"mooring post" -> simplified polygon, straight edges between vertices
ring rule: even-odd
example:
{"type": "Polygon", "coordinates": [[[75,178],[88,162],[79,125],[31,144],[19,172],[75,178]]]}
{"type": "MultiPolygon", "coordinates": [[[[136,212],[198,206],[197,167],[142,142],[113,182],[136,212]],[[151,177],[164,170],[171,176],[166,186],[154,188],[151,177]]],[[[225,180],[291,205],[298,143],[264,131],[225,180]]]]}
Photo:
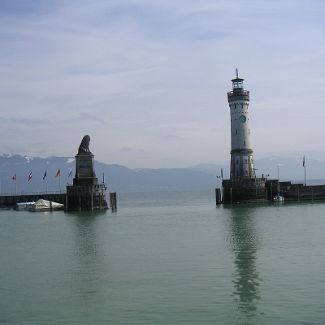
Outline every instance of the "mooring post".
{"type": "Polygon", "coordinates": [[[95,210],[94,209],[93,204],[94,206],[93,202],[94,204],[93,199],[94,193],[92,192],[94,192],[92,187],[91,192],[91,211],[95,210]]]}
{"type": "Polygon", "coordinates": [[[299,187],[298,185],[297,191],[298,199],[298,203],[300,200],[300,194],[299,187]]]}
{"type": "Polygon", "coordinates": [[[233,201],[233,197],[232,188],[229,189],[230,198],[230,202],[232,205],[233,201]]]}
{"type": "Polygon", "coordinates": [[[217,206],[221,204],[222,203],[221,200],[221,193],[220,188],[215,188],[215,194],[216,204],[217,206]]]}
{"type": "Polygon", "coordinates": [[[110,204],[112,211],[113,212],[117,210],[116,194],[116,192],[112,192],[111,194],[110,192],[110,204]]]}
{"type": "Polygon", "coordinates": [[[51,199],[50,201],[50,211],[52,211],[53,210],[52,201],[51,199]]]}

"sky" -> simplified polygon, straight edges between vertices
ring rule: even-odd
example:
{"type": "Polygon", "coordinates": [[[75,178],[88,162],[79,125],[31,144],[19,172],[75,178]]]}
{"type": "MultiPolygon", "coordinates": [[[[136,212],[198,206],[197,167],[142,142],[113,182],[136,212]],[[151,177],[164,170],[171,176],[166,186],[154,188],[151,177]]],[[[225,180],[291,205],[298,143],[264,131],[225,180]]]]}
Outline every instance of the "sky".
{"type": "Polygon", "coordinates": [[[231,90],[231,81],[237,67],[246,89],[251,91],[250,111],[251,139],[255,159],[274,156],[306,156],[325,160],[324,135],[325,107],[325,21],[323,17],[325,2],[320,0],[200,0],[0,0],[0,134],[1,140],[0,153],[45,157],[52,156],[74,156],[84,135],[89,134],[91,138],[90,149],[95,155],[96,160],[110,164],[117,163],[133,168],[155,168],[184,167],[204,163],[224,163],[230,161],[230,116],[226,93],[231,90]]]}

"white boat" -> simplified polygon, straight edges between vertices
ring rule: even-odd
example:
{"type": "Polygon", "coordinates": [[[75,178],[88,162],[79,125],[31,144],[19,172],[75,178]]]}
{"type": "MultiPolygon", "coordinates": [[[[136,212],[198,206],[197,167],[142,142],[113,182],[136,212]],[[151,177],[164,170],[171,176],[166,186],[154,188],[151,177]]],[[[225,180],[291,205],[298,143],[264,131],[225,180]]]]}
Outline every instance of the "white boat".
{"type": "Polygon", "coordinates": [[[35,202],[33,201],[31,202],[22,202],[16,203],[15,208],[16,210],[21,211],[26,211],[31,210],[29,209],[35,205],[35,202]]]}
{"type": "Polygon", "coordinates": [[[284,197],[282,196],[278,193],[277,195],[273,197],[273,202],[284,202],[284,197]]]}
{"type": "Polygon", "coordinates": [[[280,196],[280,189],[279,174],[279,167],[278,170],[278,176],[277,191],[277,195],[273,197],[273,202],[284,202],[284,198],[281,194],[280,196]]]}
{"type": "Polygon", "coordinates": [[[60,210],[64,209],[64,205],[60,203],[55,202],[42,199],[40,199],[37,201],[32,205],[31,205],[29,210],[32,211],[36,212],[37,211],[47,211],[56,210],[60,210]]]}

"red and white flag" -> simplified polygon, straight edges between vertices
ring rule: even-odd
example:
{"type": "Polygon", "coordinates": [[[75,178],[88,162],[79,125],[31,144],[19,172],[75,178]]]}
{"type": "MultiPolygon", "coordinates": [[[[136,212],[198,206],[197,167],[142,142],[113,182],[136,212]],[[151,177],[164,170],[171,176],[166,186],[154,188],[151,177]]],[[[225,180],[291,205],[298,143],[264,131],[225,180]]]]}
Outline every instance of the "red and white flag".
{"type": "Polygon", "coordinates": [[[28,180],[29,182],[32,178],[32,172],[30,172],[28,176],[28,180]]]}
{"type": "Polygon", "coordinates": [[[60,175],[60,169],[58,169],[58,171],[56,173],[55,177],[59,177],[60,175]]]}

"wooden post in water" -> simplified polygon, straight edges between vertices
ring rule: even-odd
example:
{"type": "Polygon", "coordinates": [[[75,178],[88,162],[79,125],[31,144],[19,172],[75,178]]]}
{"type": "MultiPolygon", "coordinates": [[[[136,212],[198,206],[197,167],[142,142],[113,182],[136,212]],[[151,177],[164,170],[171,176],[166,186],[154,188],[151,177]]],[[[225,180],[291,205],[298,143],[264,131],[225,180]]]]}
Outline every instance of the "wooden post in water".
{"type": "Polygon", "coordinates": [[[222,203],[221,196],[221,192],[220,188],[215,188],[215,194],[216,204],[217,206],[221,204],[222,203]]]}
{"type": "Polygon", "coordinates": [[[94,203],[93,200],[94,202],[93,198],[94,199],[93,195],[94,197],[94,193],[92,192],[94,192],[92,187],[91,192],[91,211],[95,210],[94,209],[94,203]]]}
{"type": "Polygon", "coordinates": [[[232,205],[233,201],[233,194],[232,196],[233,192],[232,194],[232,188],[229,189],[230,198],[230,202],[232,205]]]}
{"type": "Polygon", "coordinates": [[[110,192],[110,206],[112,210],[112,212],[115,212],[117,209],[117,203],[116,196],[116,192],[112,192],[111,194],[110,192]]]}

